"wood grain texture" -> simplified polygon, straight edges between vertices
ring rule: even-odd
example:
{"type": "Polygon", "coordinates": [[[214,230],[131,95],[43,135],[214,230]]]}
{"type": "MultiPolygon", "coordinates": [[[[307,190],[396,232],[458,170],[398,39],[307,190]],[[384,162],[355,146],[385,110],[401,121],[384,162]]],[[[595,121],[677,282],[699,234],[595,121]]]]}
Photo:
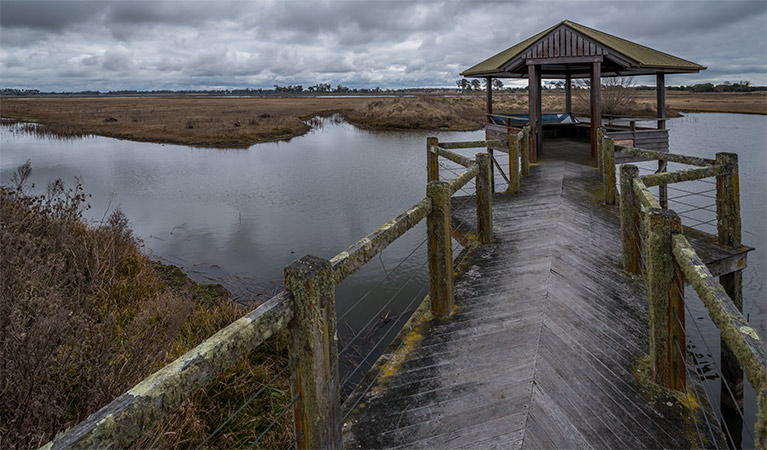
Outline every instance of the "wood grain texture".
{"type": "Polygon", "coordinates": [[[688,448],[699,445],[688,410],[677,398],[660,394],[637,380],[633,371],[638,359],[648,352],[647,299],[645,285],[621,270],[620,226],[617,207],[600,204],[598,172],[590,167],[589,143],[573,144],[549,140],[539,165],[532,166],[517,195],[497,194],[493,200],[496,244],[478,247],[465,271],[455,279],[456,312],[448,318],[428,317],[422,320],[415,343],[396,355],[390,373],[380,378],[344,424],[345,448],[688,448]]]}

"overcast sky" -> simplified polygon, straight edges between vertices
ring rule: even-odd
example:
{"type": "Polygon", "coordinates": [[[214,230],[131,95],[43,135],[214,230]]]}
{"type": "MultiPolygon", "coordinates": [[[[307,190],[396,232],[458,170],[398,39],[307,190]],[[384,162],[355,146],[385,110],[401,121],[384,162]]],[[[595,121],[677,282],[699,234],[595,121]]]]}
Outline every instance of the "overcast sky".
{"type": "MultiPolygon", "coordinates": [[[[0,0],[0,87],[27,88],[61,91],[79,90],[253,88],[292,84],[307,86],[321,82],[356,87],[426,87],[453,86],[463,70],[566,18],[709,67],[696,75],[668,75],[668,85],[747,80],[756,85],[767,85],[767,0],[567,1],[350,1],[284,0],[136,1],[0,0]]],[[[636,79],[637,83],[654,84],[646,77],[636,79]]]]}

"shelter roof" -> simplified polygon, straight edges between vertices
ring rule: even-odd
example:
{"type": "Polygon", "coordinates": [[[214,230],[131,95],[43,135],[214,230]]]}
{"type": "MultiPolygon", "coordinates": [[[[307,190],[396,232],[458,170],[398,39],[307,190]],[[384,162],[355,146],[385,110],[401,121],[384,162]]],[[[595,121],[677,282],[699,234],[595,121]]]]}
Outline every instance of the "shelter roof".
{"type": "Polygon", "coordinates": [[[527,64],[541,64],[543,75],[555,78],[563,77],[567,73],[576,78],[588,76],[592,61],[602,61],[602,76],[624,76],[654,74],[658,72],[669,73],[692,73],[707,69],[706,67],[607,33],[565,20],[495,55],[464,71],[461,75],[469,77],[485,77],[489,76],[503,78],[523,77],[527,75],[527,64]]]}

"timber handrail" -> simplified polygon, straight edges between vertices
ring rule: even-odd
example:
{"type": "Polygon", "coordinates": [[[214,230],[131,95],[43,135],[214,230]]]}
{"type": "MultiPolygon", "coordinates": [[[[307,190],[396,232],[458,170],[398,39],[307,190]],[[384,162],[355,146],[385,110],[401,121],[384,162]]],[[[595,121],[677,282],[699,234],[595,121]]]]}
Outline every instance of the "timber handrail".
{"type": "MultiPolygon", "coordinates": [[[[737,154],[717,153],[715,160],[674,155],[664,160],[702,166],[691,169],[640,176],[638,166],[626,163],[620,167],[620,203],[622,254],[623,267],[626,271],[643,275],[647,283],[649,311],[650,352],[653,379],[660,384],[679,390],[686,390],[686,370],[685,354],[679,354],[686,348],[684,284],[689,283],[697,293],[721,335],[723,349],[728,347],[734,356],[733,363],[745,369],[747,378],[758,393],[757,447],[767,448],[767,359],[765,355],[764,342],[739,310],[742,306],[742,262],[734,272],[725,273],[717,280],[684,236],[680,217],[672,210],[664,208],[648,187],[716,177],[716,204],[717,240],[720,245],[735,247],[741,246],[741,233],[737,154]],[[642,262],[642,247],[646,254],[642,262]]],[[[611,148],[603,143],[601,149],[603,162],[609,161],[611,148]]],[[[632,151],[636,156],[669,155],[645,150],[632,151]]],[[[736,383],[735,379],[724,376],[723,382],[736,383]]],[[[603,167],[603,176],[614,167],[603,167]]]]}
{"type": "Polygon", "coordinates": [[[335,274],[335,282],[339,283],[355,272],[386,247],[415,226],[431,212],[432,208],[431,199],[425,198],[417,203],[357,242],[344,251],[331,258],[330,262],[335,274]]]}
{"type": "MultiPolygon", "coordinates": [[[[438,146],[431,146],[430,151],[449,160],[465,167],[470,167],[474,162],[473,160],[457,153],[449,151],[443,144],[438,146]]],[[[470,147],[461,147],[464,148],[473,148],[474,146],[470,147]]]]}
{"type": "Polygon", "coordinates": [[[756,330],[749,325],[745,317],[736,307],[727,292],[711,273],[683,234],[675,232],[672,236],[672,247],[675,260],[680,266],[686,279],[696,292],[709,312],[710,317],[721,333],[722,339],[733,352],[741,366],[745,369],[749,381],[757,392],[766,390],[765,370],[767,366],[767,358],[763,344],[756,330]]]}
{"type": "Polygon", "coordinates": [[[615,151],[649,159],[653,159],[684,164],[700,166],[708,166],[716,164],[716,160],[666,152],[662,152],[629,146],[615,144],[615,151]]]}
{"type": "Polygon", "coordinates": [[[260,306],[215,334],[171,363],[160,369],[120,396],[63,434],[42,447],[46,449],[127,447],[145,432],[147,425],[158,422],[198,390],[231,367],[294,319],[293,297],[288,291],[282,291],[260,306]]]}
{"type": "Polygon", "coordinates": [[[485,141],[477,141],[455,142],[440,142],[439,147],[446,149],[455,149],[478,148],[490,146],[502,146],[506,145],[506,140],[487,140],[485,141]]]}
{"type": "Polygon", "coordinates": [[[647,187],[658,186],[664,184],[669,184],[697,180],[726,174],[731,171],[731,167],[724,165],[716,165],[712,166],[669,172],[665,172],[645,175],[639,177],[647,187]]]}

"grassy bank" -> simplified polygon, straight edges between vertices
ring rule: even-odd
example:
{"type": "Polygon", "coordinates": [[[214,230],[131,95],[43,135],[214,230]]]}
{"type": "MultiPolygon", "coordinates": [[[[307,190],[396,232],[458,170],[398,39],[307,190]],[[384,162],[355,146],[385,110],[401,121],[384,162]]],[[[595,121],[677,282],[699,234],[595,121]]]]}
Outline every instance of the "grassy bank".
{"type": "MultiPolygon", "coordinates": [[[[310,129],[304,120],[313,116],[339,112],[351,123],[367,129],[396,130],[473,130],[481,128],[485,107],[484,93],[461,95],[429,95],[394,97],[275,97],[253,98],[172,97],[100,98],[2,98],[0,116],[45,124],[41,132],[67,137],[75,137],[89,134],[141,141],[221,148],[245,148],[255,143],[288,139],[305,133],[310,129]]],[[[669,91],[666,96],[671,118],[679,112],[696,111],[767,114],[767,92],[739,93],[694,93],[669,91]]],[[[525,92],[507,93],[494,94],[494,111],[504,113],[527,113],[527,96],[525,92]]],[[[655,92],[638,90],[621,114],[655,116],[655,92]]],[[[545,91],[542,98],[543,112],[564,112],[564,93],[560,91],[545,91]]],[[[574,104],[575,113],[588,113],[588,104],[579,105],[577,98],[574,104]]]]}
{"type": "MultiPolygon", "coordinates": [[[[27,195],[23,185],[31,170],[27,164],[18,169],[10,186],[0,186],[0,334],[3,343],[0,358],[0,448],[36,448],[91,414],[159,368],[184,353],[247,312],[232,301],[221,286],[205,286],[194,283],[177,268],[156,263],[143,254],[120,209],[111,212],[101,224],[86,224],[81,215],[89,199],[79,185],[67,189],[60,181],[51,182],[45,195],[27,195]]],[[[277,337],[262,350],[251,355],[184,404],[157,429],[149,430],[136,447],[187,447],[200,442],[286,364],[284,337],[277,337]]],[[[269,424],[289,401],[288,379],[284,376],[235,419],[212,444],[223,447],[240,445],[269,424]]],[[[267,437],[269,445],[285,447],[292,441],[289,423],[282,423],[267,437]]]]}

